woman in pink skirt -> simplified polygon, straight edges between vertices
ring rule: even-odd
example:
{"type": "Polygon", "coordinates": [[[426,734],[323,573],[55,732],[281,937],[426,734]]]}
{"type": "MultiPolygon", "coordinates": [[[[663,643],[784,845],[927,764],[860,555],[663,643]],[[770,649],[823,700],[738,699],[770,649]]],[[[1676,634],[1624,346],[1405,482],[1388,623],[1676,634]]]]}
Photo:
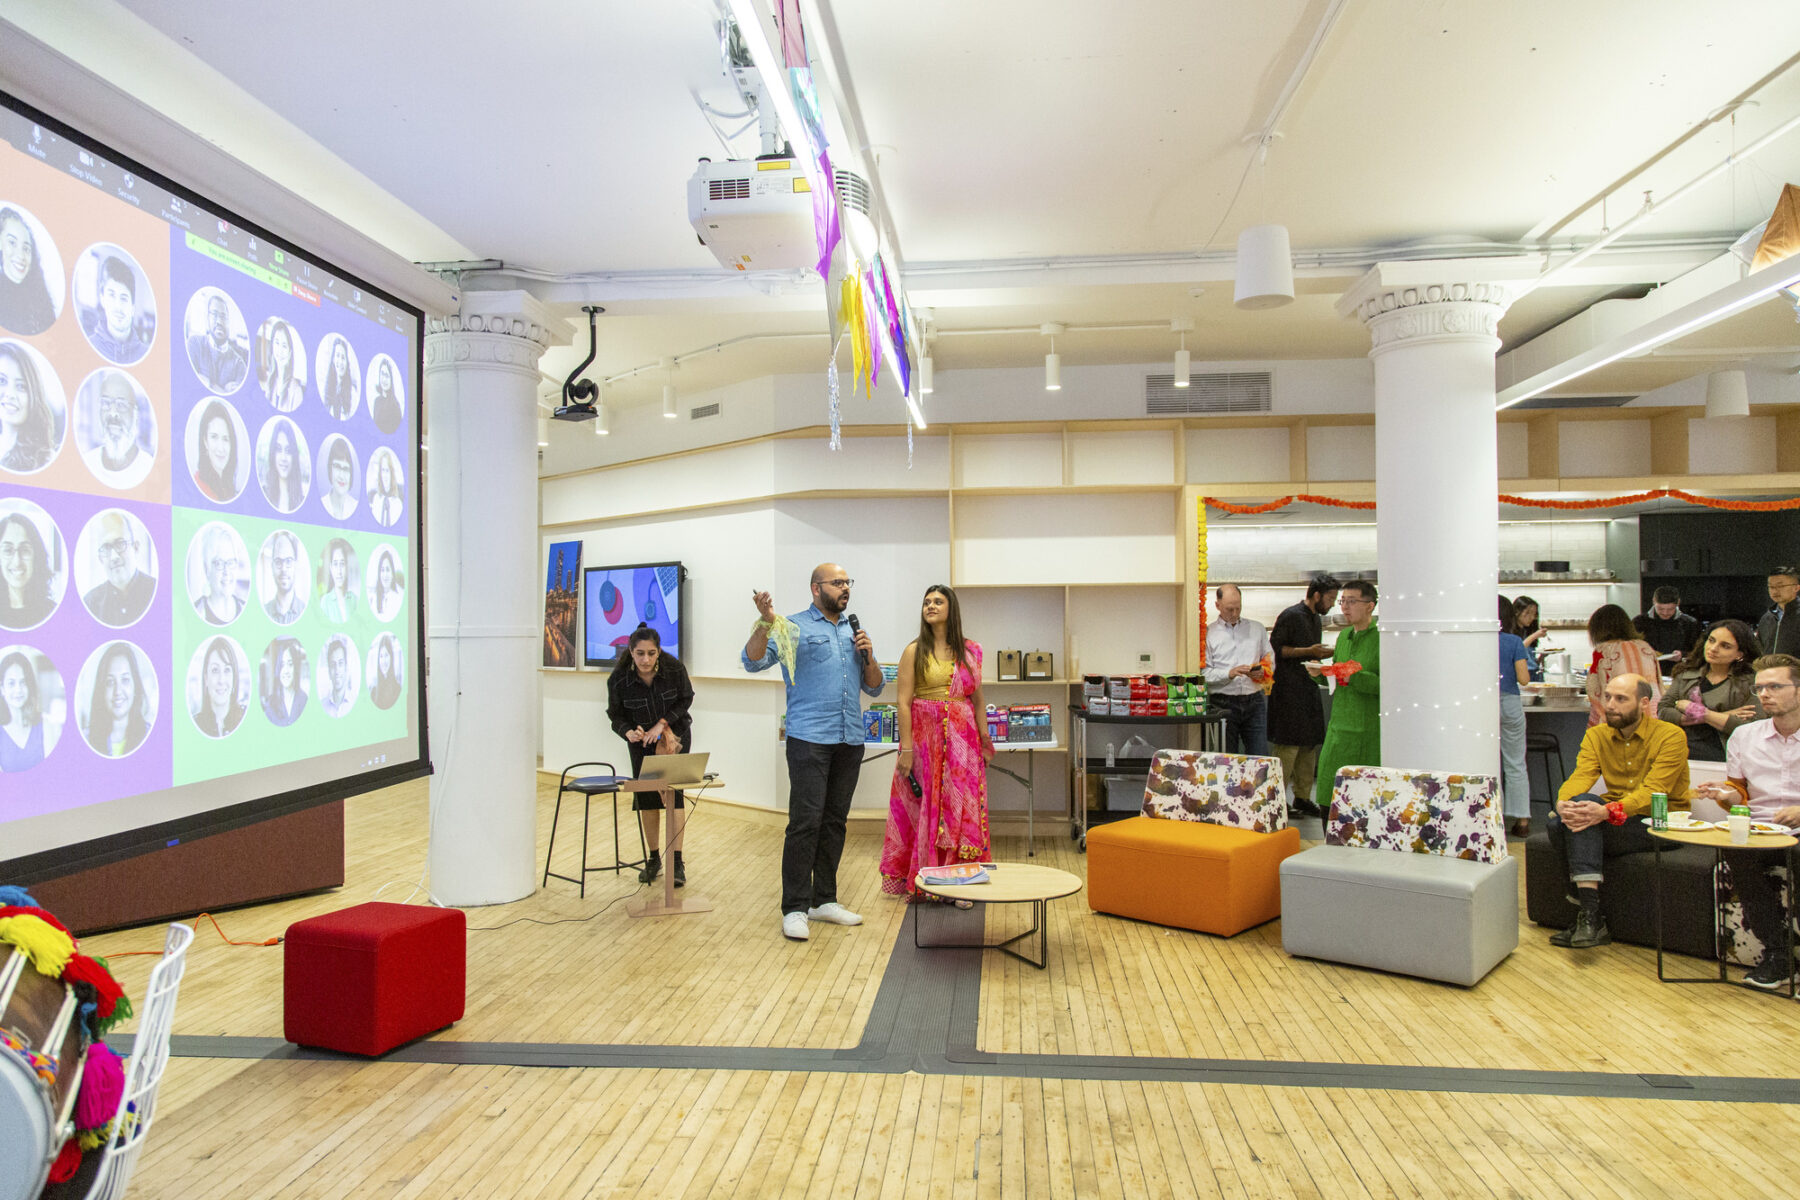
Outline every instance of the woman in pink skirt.
{"type": "Polygon", "coordinates": [[[894,896],[919,897],[913,878],[921,868],[984,860],[990,853],[984,765],[993,757],[981,684],[982,648],[963,636],[959,603],[950,586],[933,584],[923,596],[919,638],[904,649],[899,666],[899,753],[890,794],[890,810],[880,867],[883,891],[894,896]]]}

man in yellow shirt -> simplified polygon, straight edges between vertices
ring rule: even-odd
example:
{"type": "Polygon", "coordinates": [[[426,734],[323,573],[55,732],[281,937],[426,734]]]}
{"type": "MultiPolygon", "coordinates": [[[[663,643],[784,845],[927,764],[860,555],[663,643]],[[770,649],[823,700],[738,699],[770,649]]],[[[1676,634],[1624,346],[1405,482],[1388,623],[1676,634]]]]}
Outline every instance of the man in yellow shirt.
{"type": "Polygon", "coordinates": [[[1642,676],[1626,674],[1609,681],[1600,695],[1605,723],[1590,727],[1583,738],[1575,770],[1563,784],[1547,827],[1551,851],[1574,885],[1580,912],[1573,928],[1551,935],[1552,945],[1583,949],[1610,943],[1611,937],[1598,905],[1606,858],[1654,849],[1654,842],[1642,817],[1650,814],[1652,793],[1665,793],[1674,808],[1686,808],[1692,796],[1687,765],[1687,740],[1681,727],[1655,718],[1655,688],[1642,676]]]}

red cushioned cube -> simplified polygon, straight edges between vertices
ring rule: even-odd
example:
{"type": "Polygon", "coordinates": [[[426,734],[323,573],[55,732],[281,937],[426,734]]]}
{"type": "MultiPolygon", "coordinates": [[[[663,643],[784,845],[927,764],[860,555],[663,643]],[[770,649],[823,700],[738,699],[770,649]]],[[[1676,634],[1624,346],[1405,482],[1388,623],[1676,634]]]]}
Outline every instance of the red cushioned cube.
{"type": "Polygon", "coordinates": [[[297,1044],[372,1056],[454,1023],[465,1014],[466,918],[461,910],[378,902],[371,902],[294,923],[284,939],[284,1036],[297,1044]]]}

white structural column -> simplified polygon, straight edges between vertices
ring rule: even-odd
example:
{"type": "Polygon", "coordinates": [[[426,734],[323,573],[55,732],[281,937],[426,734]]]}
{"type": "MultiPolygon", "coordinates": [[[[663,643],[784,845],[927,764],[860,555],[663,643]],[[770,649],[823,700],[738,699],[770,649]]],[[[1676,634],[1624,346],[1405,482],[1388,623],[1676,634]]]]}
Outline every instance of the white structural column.
{"type": "Polygon", "coordinates": [[[1496,599],[1498,571],[1497,438],[1495,403],[1496,327],[1515,290],[1502,277],[1518,265],[1491,261],[1377,264],[1339,301],[1339,311],[1358,316],[1370,330],[1375,379],[1377,524],[1383,766],[1490,774],[1499,774],[1496,599]]]}
{"type": "Polygon", "coordinates": [[[451,906],[510,902],[533,893],[539,878],[535,861],[537,690],[542,593],[536,589],[539,540],[537,536],[536,403],[539,357],[550,344],[566,342],[565,323],[524,291],[464,293],[458,315],[429,320],[424,350],[428,435],[426,514],[428,558],[429,734],[435,773],[431,780],[430,883],[433,896],[451,906]]]}

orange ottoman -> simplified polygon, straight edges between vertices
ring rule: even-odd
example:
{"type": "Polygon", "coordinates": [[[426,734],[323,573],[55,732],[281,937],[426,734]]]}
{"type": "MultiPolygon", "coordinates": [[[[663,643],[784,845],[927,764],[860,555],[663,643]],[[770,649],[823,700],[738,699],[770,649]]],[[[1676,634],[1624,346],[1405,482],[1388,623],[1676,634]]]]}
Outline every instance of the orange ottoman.
{"type": "Polygon", "coordinates": [[[1280,916],[1280,862],[1301,850],[1298,830],[1292,826],[1265,833],[1203,822],[1138,816],[1089,829],[1087,838],[1088,862],[1087,895],[1091,910],[1229,937],[1280,916]]]}

